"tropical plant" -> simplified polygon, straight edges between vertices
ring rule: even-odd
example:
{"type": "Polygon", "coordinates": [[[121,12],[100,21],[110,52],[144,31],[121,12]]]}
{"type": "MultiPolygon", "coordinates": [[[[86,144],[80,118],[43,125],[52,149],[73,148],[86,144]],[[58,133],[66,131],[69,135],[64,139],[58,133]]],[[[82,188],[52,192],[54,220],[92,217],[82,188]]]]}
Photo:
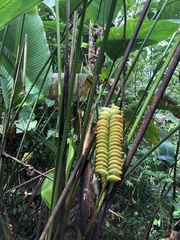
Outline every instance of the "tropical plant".
{"type": "Polygon", "coordinates": [[[179,100],[177,96],[179,88],[171,87],[178,84],[178,65],[180,57],[179,8],[177,1],[167,0],[157,1],[137,1],[136,7],[133,0],[122,1],[82,0],[44,1],[37,6],[40,1],[32,1],[19,7],[19,0],[6,1],[2,0],[0,11],[5,16],[0,26],[0,73],[2,102],[1,106],[2,126],[1,157],[0,168],[1,186],[0,204],[1,212],[0,219],[3,239],[19,239],[23,236],[27,239],[106,239],[155,239],[160,236],[156,228],[162,226],[160,235],[168,224],[162,224],[164,219],[179,217],[179,207],[177,189],[179,178],[179,140],[179,100]],[[28,216],[33,216],[33,224],[29,221],[28,216]],[[12,5],[16,9],[8,8],[12,5]],[[171,10],[171,15],[166,14],[171,10]],[[57,72],[52,74],[52,69],[57,72]]]}

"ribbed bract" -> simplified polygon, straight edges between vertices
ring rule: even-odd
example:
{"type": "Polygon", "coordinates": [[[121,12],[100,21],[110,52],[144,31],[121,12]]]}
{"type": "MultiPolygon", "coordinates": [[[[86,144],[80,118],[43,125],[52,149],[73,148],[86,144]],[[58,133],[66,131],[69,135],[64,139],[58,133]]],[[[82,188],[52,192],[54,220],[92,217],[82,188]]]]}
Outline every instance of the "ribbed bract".
{"type": "Polygon", "coordinates": [[[119,181],[121,180],[122,168],[122,153],[123,131],[123,117],[120,110],[118,106],[116,106],[113,104],[111,108],[106,107],[102,107],[102,111],[100,113],[97,124],[96,147],[96,156],[95,169],[106,181],[113,182],[119,181]]]}

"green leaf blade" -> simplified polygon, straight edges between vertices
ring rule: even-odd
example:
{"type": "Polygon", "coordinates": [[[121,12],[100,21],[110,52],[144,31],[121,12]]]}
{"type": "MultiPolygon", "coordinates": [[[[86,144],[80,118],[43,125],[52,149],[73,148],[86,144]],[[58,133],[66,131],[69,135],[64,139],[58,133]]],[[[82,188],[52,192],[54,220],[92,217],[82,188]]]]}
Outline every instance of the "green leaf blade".
{"type": "Polygon", "coordinates": [[[24,0],[18,1],[20,0],[1,0],[0,3],[0,12],[1,18],[0,25],[0,29],[4,28],[6,26],[16,18],[30,9],[42,1],[38,0],[34,0],[28,1],[24,0]]]}
{"type": "MultiPolygon", "coordinates": [[[[179,23],[178,22],[174,22],[170,20],[159,20],[156,25],[152,33],[149,38],[146,42],[144,46],[145,47],[152,45],[168,38],[172,36],[173,33],[177,31],[179,27],[179,23]]],[[[117,59],[117,58],[122,56],[124,52],[123,47],[123,43],[124,25],[120,26],[122,27],[116,28],[111,28],[109,36],[107,45],[106,50],[107,55],[113,60],[117,59]]],[[[132,52],[139,49],[141,44],[144,40],[147,34],[151,28],[153,24],[154,20],[148,21],[147,20],[143,22],[143,23],[135,42],[132,48],[132,52]]],[[[126,36],[126,46],[127,46],[133,34],[135,28],[137,24],[137,20],[135,20],[129,19],[128,21],[127,19],[126,36]]],[[[97,46],[101,46],[103,39],[104,38],[101,38],[97,40],[97,46]]]]}

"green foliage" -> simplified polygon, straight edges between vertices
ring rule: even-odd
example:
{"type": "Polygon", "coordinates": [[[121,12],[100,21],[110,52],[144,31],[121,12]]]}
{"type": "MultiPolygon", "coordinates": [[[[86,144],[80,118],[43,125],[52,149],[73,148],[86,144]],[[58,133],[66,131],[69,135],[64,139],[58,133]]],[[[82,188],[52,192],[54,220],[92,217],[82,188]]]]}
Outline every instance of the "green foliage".
{"type": "MultiPolygon", "coordinates": [[[[145,16],[140,32],[135,41],[130,55],[125,60],[124,51],[131,38],[145,3],[144,0],[134,4],[134,0],[127,0],[126,9],[123,9],[123,1],[104,1],[100,0],[88,1],[70,1],[71,16],[69,24],[65,24],[67,1],[44,0],[39,6],[39,15],[37,9],[32,9],[14,20],[14,14],[10,25],[0,32],[0,54],[1,61],[0,70],[2,102],[0,108],[8,110],[3,114],[0,128],[2,137],[0,163],[0,186],[4,191],[3,205],[13,226],[14,238],[19,239],[76,239],[138,239],[161,239],[171,219],[179,216],[179,200],[180,196],[178,191],[179,177],[179,157],[177,153],[179,148],[179,133],[178,68],[174,71],[164,94],[158,106],[154,108],[152,104],[159,92],[159,84],[164,83],[167,70],[171,69],[171,61],[175,53],[180,41],[178,33],[174,34],[178,28],[178,19],[167,19],[167,8],[171,9],[177,18],[175,6],[176,1],[169,1],[161,20],[158,21],[152,33],[142,49],[139,48],[153,25],[161,4],[153,0],[148,14],[149,22],[145,16]],[[124,137],[125,141],[123,147],[124,161],[122,181],[110,184],[104,184],[104,179],[100,179],[96,174],[94,161],[96,153],[95,145],[96,125],[100,109],[104,105],[108,106],[113,103],[122,107],[125,122],[124,137]],[[46,99],[52,72],[47,69],[51,65],[56,71],[56,87],[51,91],[55,94],[53,100],[46,99]],[[75,8],[78,12],[77,29],[73,24],[72,18],[75,8]],[[100,26],[106,27],[102,39],[97,39],[100,26]],[[52,211],[57,209],[56,203],[58,199],[62,200],[55,217],[51,216],[52,211]],[[124,17],[127,17],[126,39],[124,39],[124,17]],[[147,121],[147,115],[153,107],[154,112],[150,115],[151,121],[147,121]],[[42,183],[41,179],[42,175],[51,177],[53,181],[47,178],[42,183]],[[95,23],[92,29],[88,29],[90,21],[95,23]],[[52,219],[51,226],[46,233],[47,225],[52,219]],[[128,157],[134,149],[133,159],[128,157]],[[144,134],[137,140],[140,131],[144,134]],[[53,51],[51,57],[49,49],[53,51]]],[[[0,239],[2,230],[4,235],[11,235],[3,226],[0,230],[0,239]]],[[[5,224],[6,220],[0,219],[5,224]]]]}
{"type": "MultiPolygon", "coordinates": [[[[53,181],[47,178],[46,178],[43,183],[42,186],[41,191],[41,195],[42,199],[48,207],[49,208],[50,208],[52,200],[52,193],[53,185],[53,181]]],[[[54,179],[54,171],[53,171],[49,173],[48,172],[47,176],[53,179],[54,179]]]]}
{"type": "MultiPolygon", "coordinates": [[[[159,127],[156,126],[153,120],[152,120],[149,125],[145,133],[144,137],[147,142],[149,142],[150,145],[156,144],[159,141],[160,137],[160,131],[159,127]]],[[[136,110],[137,104],[138,103],[132,103],[134,104],[129,104],[127,109],[125,109],[125,121],[126,127],[129,126],[130,123],[133,124],[135,120],[135,119],[136,118],[132,119],[132,116],[135,110],[136,110]]],[[[136,131],[137,133],[137,128],[136,131]]],[[[130,97],[129,98],[130,100],[130,97]]]]}
{"type": "MultiPolygon", "coordinates": [[[[64,22],[66,22],[66,5],[67,1],[65,0],[60,0],[59,3],[60,19],[64,22]]],[[[73,13],[76,9],[77,10],[78,7],[82,5],[82,0],[70,0],[70,13],[71,17],[73,13]]]]}
{"type": "MultiPolygon", "coordinates": [[[[168,3],[165,8],[163,12],[160,17],[160,19],[178,19],[179,21],[180,17],[180,8],[179,1],[177,0],[169,0],[168,3]]],[[[164,0],[163,0],[159,2],[157,11],[159,11],[164,3],[166,1],[164,0]]]]}
{"type": "MultiPolygon", "coordinates": [[[[106,0],[105,1],[101,0],[95,0],[91,2],[87,9],[86,17],[87,19],[91,19],[94,23],[99,25],[100,26],[105,26],[107,24],[108,18],[109,13],[111,5],[111,2],[106,0]]],[[[120,0],[118,1],[117,2],[116,9],[114,13],[114,19],[115,19],[118,13],[121,9],[124,1],[120,0]]]]}
{"type": "MultiPolygon", "coordinates": [[[[50,179],[46,178],[43,183],[42,186],[41,191],[41,195],[43,200],[49,208],[50,208],[52,201],[53,183],[50,179]]],[[[75,148],[75,143],[72,137],[71,136],[68,140],[68,149],[67,153],[66,168],[66,183],[69,178],[71,169],[72,169],[73,160],[75,148]]],[[[54,179],[54,171],[53,171],[49,173],[48,172],[47,176],[53,179],[54,179]]]]}
{"type": "Polygon", "coordinates": [[[72,169],[74,155],[75,153],[75,149],[76,145],[73,138],[71,137],[67,140],[69,141],[68,146],[68,151],[66,165],[66,182],[67,182],[70,176],[70,173],[72,169]]]}
{"type": "Polygon", "coordinates": [[[1,18],[0,25],[0,29],[4,28],[6,26],[16,18],[30,9],[36,5],[41,1],[39,0],[32,0],[27,2],[26,0],[20,0],[22,1],[16,0],[1,0],[0,5],[0,12],[1,18]]]}
{"type": "MultiPolygon", "coordinates": [[[[173,21],[167,20],[159,20],[156,25],[152,33],[149,38],[146,42],[144,46],[145,47],[152,45],[168,38],[169,37],[171,37],[174,32],[178,30],[179,26],[179,23],[174,23],[173,21]]],[[[113,60],[118,60],[116,59],[122,56],[123,56],[124,52],[123,44],[124,42],[123,38],[124,30],[124,25],[121,26],[117,28],[113,27],[112,27],[109,35],[108,42],[106,48],[106,52],[109,57],[113,60]]],[[[153,20],[150,21],[144,20],[140,31],[136,39],[132,48],[132,52],[139,49],[141,44],[145,38],[147,34],[151,28],[153,23],[153,20]]],[[[125,46],[127,46],[131,38],[135,28],[137,24],[137,20],[133,19],[128,19],[126,25],[126,37],[125,46]]],[[[103,38],[99,38],[97,42],[99,46],[101,46],[103,41],[103,38]]]]}
{"type": "Polygon", "coordinates": [[[14,78],[16,75],[16,69],[18,61],[22,68],[19,73],[16,89],[15,90],[13,106],[15,107],[21,102],[23,97],[28,93],[26,100],[26,102],[31,103],[35,101],[37,97],[42,100],[47,94],[50,83],[51,70],[47,74],[47,66],[45,67],[45,64],[50,54],[46,39],[42,21],[38,14],[37,8],[33,9],[26,13],[24,20],[22,16],[15,20],[9,27],[7,33],[3,30],[0,33],[0,41],[2,42],[4,35],[5,37],[5,42],[1,57],[1,74],[0,78],[2,87],[2,90],[6,108],[9,106],[12,89],[14,88],[14,78]],[[18,51],[24,51],[24,43],[27,48],[27,52],[24,52],[24,61],[23,66],[19,57],[21,52],[18,51]],[[44,71],[38,76],[44,66],[44,71]],[[25,34],[27,37],[27,42],[25,42],[25,34]],[[38,95],[41,88],[42,88],[41,92],[39,96],[38,95]],[[25,71],[25,77],[23,72],[23,71],[25,71]]]}
{"type": "Polygon", "coordinates": [[[174,163],[174,149],[172,143],[169,141],[165,141],[165,142],[161,144],[159,148],[159,152],[158,159],[163,160],[161,161],[165,161],[171,165],[174,163]]]}

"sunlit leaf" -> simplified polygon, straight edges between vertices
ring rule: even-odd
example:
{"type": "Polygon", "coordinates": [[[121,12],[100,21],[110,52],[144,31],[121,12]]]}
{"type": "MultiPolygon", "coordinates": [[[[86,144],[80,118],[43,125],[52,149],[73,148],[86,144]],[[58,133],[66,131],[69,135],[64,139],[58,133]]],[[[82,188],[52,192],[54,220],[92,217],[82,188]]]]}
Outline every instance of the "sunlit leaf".
{"type": "MultiPolygon", "coordinates": [[[[27,51],[26,72],[26,76],[25,83],[22,82],[22,71],[20,74],[18,82],[14,96],[14,107],[18,105],[22,100],[20,93],[25,90],[25,94],[30,89],[48,58],[50,54],[44,30],[42,21],[38,14],[37,9],[34,8],[27,13],[25,17],[24,25],[22,25],[23,18],[21,17],[12,22],[8,29],[6,36],[5,46],[4,46],[1,58],[0,72],[1,72],[0,78],[2,87],[2,90],[6,108],[8,108],[12,89],[13,88],[16,65],[18,48],[21,52],[24,42],[25,34],[27,34],[27,51]],[[20,41],[21,32],[22,30],[22,38],[20,41]]],[[[46,96],[49,89],[50,82],[51,70],[47,75],[45,82],[44,79],[47,70],[47,66],[39,77],[29,95],[26,102],[31,103],[35,101],[39,93],[42,84],[44,83],[39,99],[42,99],[46,96]]],[[[0,44],[2,40],[4,35],[4,29],[0,33],[0,44]]]]}
{"type": "MultiPolygon", "coordinates": [[[[43,200],[50,209],[52,197],[53,183],[51,180],[46,178],[43,183],[42,185],[41,194],[43,200]]],[[[72,166],[74,154],[75,148],[75,143],[72,137],[70,139],[69,137],[68,144],[67,156],[66,169],[66,183],[69,177],[72,166]]],[[[54,179],[54,171],[53,171],[49,173],[48,176],[54,179]]]]}
{"type": "MultiPolygon", "coordinates": [[[[103,26],[108,23],[107,22],[112,1],[106,0],[93,0],[90,4],[87,9],[86,17],[87,19],[91,19],[94,23],[100,25],[98,26],[103,26]]],[[[124,1],[120,0],[118,1],[117,2],[116,9],[114,15],[114,19],[116,18],[119,11],[120,11],[124,1]]]]}
{"type": "Polygon", "coordinates": [[[43,2],[52,12],[55,17],[54,5],[55,7],[55,0],[43,0],[43,2]]]}
{"type": "Polygon", "coordinates": [[[14,122],[16,126],[16,133],[22,133],[27,129],[28,131],[33,130],[35,130],[37,125],[37,121],[35,120],[30,122],[29,127],[28,124],[28,119],[26,122],[24,119],[20,119],[18,120],[17,120],[14,122]],[[28,126],[28,130],[27,127],[27,125],[28,126]]]}
{"type": "MultiPolygon", "coordinates": [[[[180,7],[179,0],[169,0],[168,3],[163,11],[160,16],[160,19],[180,19],[180,7]]],[[[159,3],[158,10],[159,12],[160,10],[161,9],[163,4],[164,4],[165,0],[161,0],[159,3]]]]}
{"type": "Polygon", "coordinates": [[[58,132],[56,130],[50,129],[49,129],[47,133],[47,138],[52,137],[57,137],[58,139],[58,132]]]}
{"type": "Polygon", "coordinates": [[[76,145],[74,140],[73,137],[71,137],[69,138],[68,151],[67,155],[66,170],[66,183],[70,175],[70,173],[72,166],[73,160],[75,149],[75,147],[76,145]]]}
{"type": "MultiPolygon", "coordinates": [[[[46,204],[50,209],[52,197],[53,181],[49,180],[51,179],[46,178],[43,183],[42,186],[41,191],[41,195],[42,199],[46,204]]],[[[47,176],[53,179],[54,179],[54,171],[53,171],[49,173],[48,172],[47,176]]]]}
{"type": "Polygon", "coordinates": [[[1,18],[0,25],[0,29],[4,28],[7,25],[11,22],[17,17],[24,13],[34,6],[41,2],[40,0],[34,0],[28,1],[24,0],[18,1],[20,0],[1,0],[0,3],[0,14],[1,18]]]}

